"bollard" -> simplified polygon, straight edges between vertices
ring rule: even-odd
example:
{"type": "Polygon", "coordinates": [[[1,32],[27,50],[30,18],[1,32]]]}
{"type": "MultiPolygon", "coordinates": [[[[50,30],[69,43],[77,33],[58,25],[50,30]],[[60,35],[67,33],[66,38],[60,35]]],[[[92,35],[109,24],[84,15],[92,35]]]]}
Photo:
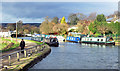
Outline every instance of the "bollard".
{"type": "Polygon", "coordinates": [[[5,69],[7,69],[7,66],[4,66],[5,69]]]}
{"type": "Polygon", "coordinates": [[[32,53],[32,48],[30,51],[31,55],[32,53]]]}
{"type": "Polygon", "coordinates": [[[35,51],[37,54],[37,45],[35,51]]]}
{"type": "Polygon", "coordinates": [[[27,57],[27,54],[25,49],[24,52],[24,57],[27,57]]]}
{"type": "Polygon", "coordinates": [[[20,61],[19,52],[17,54],[17,61],[20,61]]]}
{"type": "Polygon", "coordinates": [[[11,58],[11,55],[9,55],[8,58],[9,62],[9,66],[11,66],[11,60],[10,62],[11,58]]]}

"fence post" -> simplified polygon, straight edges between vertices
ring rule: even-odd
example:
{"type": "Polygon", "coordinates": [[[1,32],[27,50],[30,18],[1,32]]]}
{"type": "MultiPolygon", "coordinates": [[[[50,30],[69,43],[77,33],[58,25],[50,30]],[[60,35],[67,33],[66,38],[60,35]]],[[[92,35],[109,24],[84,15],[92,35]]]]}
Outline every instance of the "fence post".
{"type": "Polygon", "coordinates": [[[20,61],[19,52],[17,54],[17,61],[20,61]]]}
{"type": "Polygon", "coordinates": [[[9,66],[11,66],[11,55],[9,55],[8,58],[9,62],[9,66]]]}
{"type": "Polygon", "coordinates": [[[27,54],[25,49],[24,52],[24,56],[27,57],[27,54]]]}
{"type": "Polygon", "coordinates": [[[37,46],[36,45],[35,49],[36,47],[35,52],[37,52],[37,46]]]}
{"type": "Polygon", "coordinates": [[[32,55],[32,48],[30,51],[32,55]]]}

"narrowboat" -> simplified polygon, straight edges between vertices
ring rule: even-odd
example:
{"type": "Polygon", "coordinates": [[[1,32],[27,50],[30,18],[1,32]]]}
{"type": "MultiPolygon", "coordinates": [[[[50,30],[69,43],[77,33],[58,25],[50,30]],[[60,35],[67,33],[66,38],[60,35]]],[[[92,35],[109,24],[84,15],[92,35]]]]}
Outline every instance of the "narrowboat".
{"type": "Polygon", "coordinates": [[[44,40],[43,41],[50,46],[53,46],[58,47],[59,45],[58,39],[56,38],[44,38],[44,40]]]}
{"type": "Polygon", "coordinates": [[[81,35],[83,34],[79,33],[70,32],[67,37],[66,40],[66,41],[71,42],[78,42],[76,43],[80,42],[82,37],[86,35],[81,35]]]}
{"type": "Polygon", "coordinates": [[[83,43],[96,44],[107,44],[105,45],[110,44],[111,44],[115,45],[115,43],[112,37],[83,37],[81,40],[82,44],[83,43]]]}

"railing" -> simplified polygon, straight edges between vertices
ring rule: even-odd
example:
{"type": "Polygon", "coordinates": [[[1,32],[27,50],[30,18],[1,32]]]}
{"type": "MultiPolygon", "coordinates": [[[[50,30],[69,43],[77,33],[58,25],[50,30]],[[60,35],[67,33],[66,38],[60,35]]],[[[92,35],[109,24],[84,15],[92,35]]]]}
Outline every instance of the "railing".
{"type": "Polygon", "coordinates": [[[16,51],[7,55],[0,57],[1,61],[2,61],[1,68],[2,68],[6,66],[11,66],[14,62],[18,61],[19,63],[21,60],[21,58],[25,58],[29,57],[34,53],[39,53],[44,50],[44,48],[47,46],[43,44],[39,45],[38,45],[28,48],[27,48],[23,50],[16,51]],[[20,53],[23,51],[25,53],[20,53]]]}

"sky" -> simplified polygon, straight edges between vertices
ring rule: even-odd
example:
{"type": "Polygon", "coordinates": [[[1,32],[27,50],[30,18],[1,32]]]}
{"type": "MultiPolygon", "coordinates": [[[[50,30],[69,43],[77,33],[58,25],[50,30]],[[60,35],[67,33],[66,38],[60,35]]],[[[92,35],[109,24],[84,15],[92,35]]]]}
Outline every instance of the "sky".
{"type": "Polygon", "coordinates": [[[51,18],[58,16],[56,17],[61,18],[62,18],[64,15],[66,19],[68,18],[69,14],[74,13],[82,13],[88,16],[89,14],[93,12],[97,12],[97,14],[105,14],[106,16],[115,13],[113,12],[118,10],[118,3],[116,2],[6,2],[8,1],[0,3],[0,15],[2,15],[2,17],[0,19],[2,19],[2,23],[14,23],[19,20],[21,20],[25,23],[40,23],[45,20],[43,19],[47,16],[51,18]]]}

